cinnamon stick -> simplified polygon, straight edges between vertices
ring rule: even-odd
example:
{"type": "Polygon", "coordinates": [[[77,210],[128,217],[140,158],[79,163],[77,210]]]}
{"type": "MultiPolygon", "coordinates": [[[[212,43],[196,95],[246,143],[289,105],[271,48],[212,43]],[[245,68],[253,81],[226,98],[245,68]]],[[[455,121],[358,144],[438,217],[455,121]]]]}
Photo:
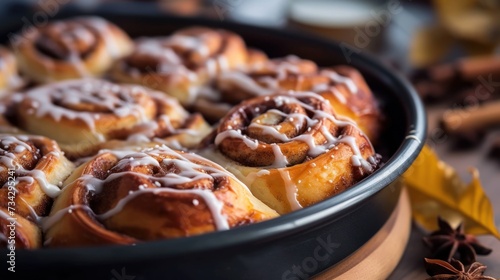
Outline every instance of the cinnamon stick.
{"type": "Polygon", "coordinates": [[[442,117],[442,125],[446,132],[452,135],[456,135],[467,140],[476,141],[482,133],[492,127],[500,125],[500,99],[469,108],[457,109],[450,110],[445,112],[442,117]]]}

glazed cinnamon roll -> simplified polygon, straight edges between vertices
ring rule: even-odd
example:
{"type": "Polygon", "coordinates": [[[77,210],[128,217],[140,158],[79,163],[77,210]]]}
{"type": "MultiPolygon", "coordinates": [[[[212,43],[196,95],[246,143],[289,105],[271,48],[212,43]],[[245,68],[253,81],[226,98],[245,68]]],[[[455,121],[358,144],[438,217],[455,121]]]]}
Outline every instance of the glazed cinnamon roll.
{"type": "Polygon", "coordinates": [[[109,69],[114,61],[130,52],[133,45],[131,39],[119,28],[113,24],[101,18],[95,17],[80,17],[67,20],[56,21],[32,31],[19,34],[12,43],[20,68],[24,74],[36,82],[41,83],[84,77],[100,76],[109,69]]]}
{"type": "Polygon", "coordinates": [[[37,224],[39,217],[47,215],[52,204],[52,199],[60,194],[60,186],[74,168],[73,164],[65,158],[57,143],[44,137],[37,136],[21,135],[16,136],[0,134],[0,182],[1,186],[0,191],[0,247],[14,244],[16,248],[36,248],[41,246],[41,234],[37,224]]]}
{"type": "Polygon", "coordinates": [[[17,249],[31,249],[40,248],[42,245],[42,238],[40,229],[37,224],[13,212],[9,212],[6,208],[0,207],[0,248],[9,248],[9,250],[14,251],[17,249]]]}
{"type": "Polygon", "coordinates": [[[104,150],[80,167],[66,180],[62,194],[56,199],[50,215],[43,223],[47,246],[73,246],[107,244],[132,244],[143,241],[174,238],[195,235],[218,230],[223,230],[276,217],[277,213],[252,196],[248,189],[229,173],[214,163],[195,154],[174,151],[164,145],[137,151],[129,150],[104,150]]]}
{"type": "Polygon", "coordinates": [[[259,97],[245,101],[231,110],[221,121],[214,135],[206,140],[200,154],[216,162],[233,173],[248,186],[254,195],[279,213],[282,214],[308,206],[341,192],[374,171],[378,163],[378,158],[369,140],[354,123],[338,119],[328,101],[315,93],[303,92],[286,93],[259,97]]]}
{"type": "Polygon", "coordinates": [[[90,155],[96,152],[106,141],[113,140],[144,142],[157,138],[167,143],[175,142],[177,146],[187,146],[194,145],[208,133],[210,128],[201,116],[195,114],[191,115],[182,108],[178,102],[160,93],[136,85],[120,85],[102,80],[92,79],[82,79],[61,82],[36,88],[24,93],[17,94],[12,99],[11,109],[7,117],[13,124],[30,133],[47,136],[57,141],[71,159],[90,155]]]}
{"type": "Polygon", "coordinates": [[[22,79],[18,76],[17,63],[13,54],[9,50],[4,47],[0,46],[0,97],[5,95],[9,93],[10,91],[15,90],[21,87],[23,83],[22,79]]]}
{"type": "Polygon", "coordinates": [[[223,30],[217,30],[200,27],[194,27],[181,30],[170,36],[157,38],[142,38],[137,41],[134,52],[117,63],[111,72],[111,76],[116,80],[121,82],[141,84],[164,92],[176,98],[184,105],[191,105],[196,98],[200,86],[204,85],[213,77],[221,72],[241,67],[248,62],[248,52],[244,42],[239,35],[223,30]]]}
{"type": "MultiPolygon", "coordinates": [[[[369,137],[373,142],[377,138],[380,130],[381,116],[374,96],[360,73],[353,68],[346,66],[339,66],[328,69],[319,70],[314,62],[293,56],[283,58],[273,59],[242,71],[234,71],[223,73],[216,78],[215,91],[208,100],[201,100],[197,102],[197,110],[204,114],[211,115],[215,106],[229,110],[230,106],[222,107],[219,103],[233,105],[250,98],[260,96],[273,94],[283,90],[304,91],[312,91],[323,95],[330,102],[339,118],[348,118],[357,124],[369,137]]],[[[227,111],[219,110],[219,115],[213,117],[221,119],[227,111]]]]}
{"type": "Polygon", "coordinates": [[[39,216],[44,216],[48,213],[52,198],[56,197],[60,192],[60,186],[74,168],[74,165],[66,158],[56,142],[45,137],[28,135],[16,135],[0,134],[0,184],[2,184],[2,188],[0,188],[0,207],[6,208],[15,205],[15,212],[22,216],[34,221],[39,216]]]}

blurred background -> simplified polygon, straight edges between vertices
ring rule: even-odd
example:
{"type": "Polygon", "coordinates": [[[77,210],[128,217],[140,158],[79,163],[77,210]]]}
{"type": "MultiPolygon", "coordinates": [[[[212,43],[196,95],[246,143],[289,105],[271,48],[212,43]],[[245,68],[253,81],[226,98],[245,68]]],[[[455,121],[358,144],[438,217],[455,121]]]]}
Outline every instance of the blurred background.
{"type": "MultiPolygon", "coordinates": [[[[500,178],[500,58],[500,0],[353,0],[349,1],[333,0],[171,0],[149,1],[87,0],[4,0],[0,6],[0,34],[7,34],[14,25],[30,25],[45,21],[55,14],[70,11],[103,12],[153,14],[170,14],[211,18],[218,21],[233,21],[256,25],[311,33],[351,46],[353,51],[377,56],[381,61],[409,79],[425,102],[429,118],[428,145],[435,149],[439,156],[456,169],[465,180],[469,179],[468,167],[474,166],[479,169],[485,191],[492,201],[500,201],[500,192],[498,185],[500,178]]],[[[421,279],[425,277],[421,261],[426,252],[423,246],[409,246],[391,279],[421,279]]],[[[481,242],[495,250],[488,258],[488,271],[493,275],[500,275],[500,243],[493,238],[485,237],[481,242]]],[[[409,244],[421,244],[422,233],[414,227],[409,244]]],[[[496,225],[500,227],[499,207],[496,203],[496,225]]]]}
{"type": "Polygon", "coordinates": [[[445,0],[279,0],[170,0],[148,1],[92,0],[4,0],[0,6],[1,18],[22,20],[23,16],[34,15],[23,20],[33,24],[63,10],[110,11],[121,13],[129,11],[144,13],[157,13],[207,17],[222,21],[235,21],[257,25],[295,29],[316,34],[350,44],[358,51],[376,53],[404,68],[425,66],[458,56],[492,54],[499,51],[497,47],[500,36],[500,0],[462,0],[450,2],[445,0]]]}

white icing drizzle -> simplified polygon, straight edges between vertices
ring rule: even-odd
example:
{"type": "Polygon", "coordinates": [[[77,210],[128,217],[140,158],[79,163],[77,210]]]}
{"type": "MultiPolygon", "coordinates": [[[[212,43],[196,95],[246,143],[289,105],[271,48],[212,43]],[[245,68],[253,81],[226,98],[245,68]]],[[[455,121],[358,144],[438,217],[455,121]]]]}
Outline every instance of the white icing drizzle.
{"type": "Polygon", "coordinates": [[[275,93],[280,87],[279,82],[286,79],[290,73],[295,74],[300,74],[300,68],[295,64],[301,59],[295,56],[291,55],[276,62],[272,61],[263,65],[258,65],[245,71],[234,71],[223,73],[218,77],[218,86],[223,90],[233,90],[232,86],[235,86],[255,96],[269,95],[275,93]],[[251,76],[253,72],[258,72],[263,69],[270,70],[272,74],[260,77],[253,78],[251,76]]]}
{"type": "MultiPolygon", "coordinates": [[[[105,153],[111,153],[119,159],[118,163],[115,166],[119,169],[125,166],[139,166],[150,165],[159,167],[160,163],[154,156],[166,155],[173,158],[166,158],[162,160],[163,164],[168,165],[173,164],[178,169],[178,173],[168,173],[161,177],[147,175],[130,171],[119,172],[111,174],[104,180],[99,179],[89,175],[84,175],[79,178],[80,183],[86,186],[88,190],[98,193],[101,192],[104,184],[129,173],[139,176],[153,183],[158,188],[146,188],[146,186],[139,186],[138,190],[129,192],[129,194],[123,198],[111,209],[105,213],[95,216],[102,221],[120,212],[130,200],[144,193],[189,193],[198,196],[204,200],[212,215],[215,225],[218,230],[222,230],[229,229],[227,218],[222,212],[224,203],[219,200],[211,190],[197,189],[177,189],[171,188],[176,185],[188,183],[202,179],[210,179],[218,177],[225,177],[229,176],[236,180],[234,176],[226,172],[223,172],[219,166],[215,167],[194,163],[193,160],[203,160],[203,158],[193,154],[179,154],[164,145],[158,147],[145,149],[139,152],[135,152],[130,150],[106,150],[100,151],[100,154],[105,153]]],[[[49,227],[58,220],[70,210],[75,208],[68,208],[56,213],[52,219],[45,221],[45,227],[49,227]]]]}
{"type": "Polygon", "coordinates": [[[327,75],[332,81],[336,83],[340,83],[346,85],[349,90],[352,94],[357,94],[358,90],[357,86],[356,85],[350,78],[342,76],[337,73],[333,71],[328,70],[324,70],[323,73],[327,75]]]}
{"type": "Polygon", "coordinates": [[[57,197],[60,193],[61,191],[58,186],[50,183],[47,179],[44,172],[43,171],[34,169],[34,170],[27,171],[30,177],[31,177],[36,180],[44,192],[46,194],[50,197],[53,198],[57,197]]]}
{"type": "Polygon", "coordinates": [[[215,145],[219,145],[224,139],[229,138],[237,138],[243,140],[243,141],[249,148],[253,150],[257,149],[259,145],[259,141],[257,140],[252,140],[247,137],[240,132],[242,131],[232,130],[225,130],[224,132],[218,133],[214,141],[215,145]]]}
{"type": "MultiPolygon", "coordinates": [[[[134,132],[127,137],[127,141],[132,142],[138,143],[143,142],[150,142],[156,139],[156,132],[160,127],[159,122],[162,122],[165,126],[168,132],[167,137],[174,135],[184,134],[192,136],[199,136],[201,132],[195,129],[183,128],[175,128],[172,123],[169,115],[163,114],[149,121],[144,122],[134,127],[134,132]]],[[[173,117],[178,118],[184,120],[188,118],[188,113],[179,105],[174,106],[171,103],[170,107],[178,107],[173,117]]],[[[164,141],[159,138],[161,142],[164,141]]]]}
{"type": "Polygon", "coordinates": [[[229,229],[229,225],[226,217],[221,214],[224,204],[220,201],[217,198],[211,191],[196,189],[184,190],[180,190],[169,188],[156,188],[152,189],[148,188],[132,192],[124,198],[119,201],[115,207],[104,213],[96,216],[102,220],[107,219],[123,210],[123,208],[128,202],[136,197],[145,193],[150,193],[157,194],[162,192],[171,193],[188,193],[193,194],[199,196],[204,200],[212,214],[214,221],[217,230],[225,230],[229,229]]]}
{"type": "Polygon", "coordinates": [[[6,220],[13,220],[13,217],[12,217],[6,213],[4,211],[0,210],[0,218],[2,218],[6,220]]]}
{"type": "Polygon", "coordinates": [[[205,44],[202,37],[188,36],[177,34],[167,38],[165,41],[166,45],[172,47],[176,47],[183,48],[196,53],[203,57],[209,56],[209,50],[205,44]]]}
{"type": "Polygon", "coordinates": [[[140,93],[142,88],[137,86],[133,86],[117,85],[103,80],[91,79],[83,79],[81,80],[73,80],[61,82],[36,88],[26,93],[25,96],[31,100],[32,113],[38,117],[49,116],[56,121],[66,118],[72,120],[77,119],[83,121],[93,134],[102,140],[106,140],[104,136],[96,130],[95,121],[103,115],[110,113],[105,112],[98,112],[78,111],[54,104],[53,99],[59,100],[63,103],[68,105],[89,104],[95,104],[104,107],[116,116],[121,117],[132,115],[141,121],[146,120],[144,108],[135,102],[135,96],[140,93]]]}
{"type": "MultiPolygon", "coordinates": [[[[362,167],[366,171],[370,173],[373,169],[372,165],[364,159],[360,152],[354,137],[334,137],[324,126],[320,128],[327,141],[323,144],[316,144],[313,136],[307,132],[297,136],[290,138],[285,135],[280,133],[274,126],[267,126],[253,121],[248,127],[253,127],[260,128],[263,133],[269,134],[285,143],[292,141],[301,141],[307,144],[310,148],[308,152],[308,156],[316,157],[324,153],[339,143],[344,143],[350,146],[353,152],[352,161],[353,165],[362,167]]],[[[314,126],[318,121],[315,117],[328,119],[336,125],[342,127],[349,125],[357,126],[351,121],[337,119],[332,115],[320,110],[317,110],[312,106],[300,101],[298,98],[305,97],[311,97],[325,101],[324,98],[313,93],[306,92],[302,92],[287,96],[276,96],[272,97],[277,107],[281,106],[284,104],[296,103],[307,110],[314,113],[313,119],[301,114],[287,114],[275,109],[271,109],[266,112],[284,117],[296,125],[296,129],[299,129],[301,124],[306,121],[308,127],[314,126]]],[[[250,140],[247,136],[242,134],[241,130],[229,129],[218,134],[215,139],[214,143],[218,146],[225,138],[237,138],[242,140],[250,148],[254,150],[258,148],[259,140],[250,140]]],[[[271,144],[275,158],[275,163],[270,167],[286,167],[286,159],[277,144],[271,144]]]]}
{"type": "Polygon", "coordinates": [[[263,176],[268,175],[271,173],[269,170],[265,169],[262,169],[256,172],[251,172],[245,176],[246,175],[241,174],[239,175],[244,176],[245,183],[246,182],[250,184],[253,183],[254,180],[259,177],[263,176]]]}
{"type": "Polygon", "coordinates": [[[93,213],[92,209],[89,206],[85,205],[71,205],[69,206],[59,210],[47,217],[42,217],[39,219],[39,223],[41,226],[43,232],[45,232],[61,219],[67,214],[72,214],[74,210],[79,209],[83,209],[89,211],[93,213]]]}
{"type": "Polygon", "coordinates": [[[285,155],[282,152],[279,145],[273,143],[272,145],[271,143],[271,147],[274,154],[275,159],[273,164],[272,167],[286,167],[288,163],[288,160],[287,160],[285,155]]]}
{"type": "Polygon", "coordinates": [[[271,89],[279,89],[279,81],[276,79],[272,77],[268,76],[263,76],[265,77],[259,77],[258,80],[261,84],[263,84],[266,88],[271,89]]]}
{"type": "Polygon", "coordinates": [[[346,104],[347,103],[347,99],[335,88],[331,88],[331,92],[333,93],[337,100],[343,104],[346,104]]]}
{"type": "Polygon", "coordinates": [[[229,72],[219,75],[219,81],[222,87],[225,87],[222,85],[226,84],[226,86],[235,85],[239,87],[244,89],[245,91],[257,96],[264,95],[268,95],[272,94],[275,90],[265,88],[260,85],[254,80],[250,77],[240,72],[229,72]]]}
{"type": "Polygon", "coordinates": [[[351,158],[351,163],[352,161],[353,166],[361,167],[365,170],[369,172],[373,171],[373,169],[372,165],[365,160],[361,154],[355,138],[351,136],[342,136],[342,135],[336,140],[340,143],[344,143],[350,146],[354,154],[351,158]]]}
{"type": "Polygon", "coordinates": [[[301,204],[299,202],[297,198],[298,193],[298,189],[295,183],[291,180],[290,173],[286,170],[282,169],[278,169],[279,172],[285,184],[287,199],[291,208],[292,211],[297,210],[303,208],[301,204]]]}
{"type": "Polygon", "coordinates": [[[32,149],[31,146],[30,146],[24,142],[28,139],[24,138],[24,140],[21,140],[13,136],[7,135],[2,135],[0,139],[0,146],[5,148],[6,146],[15,145],[14,152],[16,153],[20,153],[26,150],[30,151],[31,153],[32,149]]]}
{"type": "Polygon", "coordinates": [[[275,69],[277,79],[280,80],[286,79],[288,73],[291,73],[296,74],[300,73],[300,70],[295,63],[300,60],[298,57],[292,55],[288,55],[290,56],[285,57],[285,59],[279,63],[277,65],[275,69]]]}
{"type": "MultiPolygon", "coordinates": [[[[27,150],[32,151],[32,148],[23,141],[28,141],[27,136],[18,136],[16,137],[8,135],[0,135],[0,149],[3,153],[0,157],[0,163],[11,169],[15,169],[16,173],[16,182],[27,181],[28,184],[32,184],[35,180],[42,189],[45,194],[53,198],[58,196],[61,190],[55,185],[48,182],[44,172],[36,169],[30,170],[24,169],[21,165],[16,162],[16,156],[14,153],[19,153],[27,150]],[[16,145],[13,153],[6,150],[11,145],[16,145]]],[[[52,152],[57,158],[61,155],[56,152],[52,152]]]]}
{"type": "Polygon", "coordinates": [[[216,60],[219,67],[220,72],[225,73],[223,72],[227,72],[230,68],[227,58],[227,57],[220,55],[219,55],[216,60]]]}
{"type": "MultiPolygon", "coordinates": [[[[170,81],[174,83],[176,82],[175,75],[187,77],[191,81],[196,81],[199,74],[195,71],[188,69],[184,64],[183,58],[177,53],[175,49],[182,49],[197,54],[204,59],[203,64],[197,66],[204,66],[209,77],[215,77],[218,73],[226,71],[230,68],[226,57],[222,55],[216,55],[212,57],[209,49],[205,41],[205,34],[191,36],[176,34],[171,36],[162,38],[143,39],[138,42],[136,49],[136,53],[141,55],[152,56],[158,59],[160,62],[156,71],[161,74],[175,74],[173,78],[170,81]]],[[[195,87],[190,87],[189,93],[196,95],[198,89],[195,87]]]]}

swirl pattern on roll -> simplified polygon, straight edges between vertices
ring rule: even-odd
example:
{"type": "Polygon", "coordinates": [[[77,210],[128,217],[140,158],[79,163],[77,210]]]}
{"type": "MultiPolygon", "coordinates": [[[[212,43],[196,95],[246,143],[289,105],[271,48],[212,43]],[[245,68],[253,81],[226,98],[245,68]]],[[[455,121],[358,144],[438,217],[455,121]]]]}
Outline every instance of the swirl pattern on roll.
{"type": "Polygon", "coordinates": [[[200,115],[191,115],[180,106],[176,100],[171,99],[160,93],[136,85],[120,85],[97,79],[82,79],[61,82],[36,88],[24,93],[20,93],[12,98],[12,110],[10,118],[15,125],[30,133],[44,135],[58,141],[65,152],[72,158],[86,156],[96,152],[102,144],[110,140],[131,140],[143,142],[156,138],[167,140],[171,137],[181,145],[194,145],[197,139],[201,139],[208,131],[208,126],[200,115]]]}
{"type": "MultiPolygon", "coordinates": [[[[20,135],[15,136],[0,134],[0,185],[0,226],[4,236],[10,237],[11,229],[16,232],[16,243],[21,248],[33,248],[41,245],[40,236],[37,223],[41,217],[49,213],[53,198],[59,195],[62,183],[74,169],[74,165],[66,159],[55,141],[40,136],[20,135]],[[15,226],[9,229],[6,225],[19,223],[19,229],[15,226]]],[[[0,244],[4,238],[0,237],[0,244]]]]}
{"type": "Polygon", "coordinates": [[[193,27],[178,31],[171,36],[154,38],[143,38],[138,40],[134,52],[117,63],[111,72],[111,76],[116,80],[122,82],[130,82],[144,85],[164,92],[176,98],[184,105],[190,105],[196,98],[200,86],[205,84],[218,73],[244,66],[247,62],[248,54],[244,41],[237,35],[231,32],[200,27],[193,27]]]}
{"type": "Polygon", "coordinates": [[[113,24],[99,17],[80,17],[67,20],[56,21],[30,31],[21,33],[14,37],[13,45],[20,68],[27,76],[36,82],[41,83],[84,77],[100,76],[109,69],[115,60],[129,53],[133,46],[131,39],[123,31],[113,24]]]}
{"type": "Polygon", "coordinates": [[[0,183],[2,187],[0,190],[0,206],[7,208],[11,203],[9,205],[9,197],[15,197],[14,204],[17,213],[32,220],[36,220],[37,216],[47,215],[51,204],[51,199],[57,196],[60,192],[60,188],[62,181],[67,178],[74,167],[72,163],[66,158],[56,142],[47,138],[39,136],[23,135],[12,135],[0,134],[0,183]],[[16,193],[13,196],[9,191],[11,185],[16,193]]]}
{"type": "Polygon", "coordinates": [[[142,241],[190,236],[217,230],[224,230],[246,224],[257,222],[277,216],[275,212],[253,197],[246,187],[229,173],[214,163],[197,155],[173,150],[165,146],[139,150],[105,150],[80,167],[66,182],[62,193],[55,202],[49,218],[44,221],[43,227],[46,232],[46,243],[50,246],[71,246],[97,244],[130,244],[142,241]]]}
{"type": "Polygon", "coordinates": [[[312,92],[290,92],[286,93],[259,97],[245,101],[231,110],[225,118],[221,120],[215,135],[210,139],[214,146],[207,145],[210,141],[205,141],[205,148],[201,153],[226,168],[247,184],[257,197],[281,214],[313,204],[344,190],[374,171],[378,162],[378,158],[369,140],[354,123],[338,119],[328,101],[322,97],[312,92]]]}
{"type": "Polygon", "coordinates": [[[353,121],[374,141],[379,137],[381,118],[376,100],[361,74],[353,68],[348,66],[338,66],[326,69],[319,69],[314,62],[293,56],[282,58],[273,59],[242,71],[231,71],[221,74],[216,80],[216,90],[220,94],[214,101],[232,104],[237,104],[242,101],[254,97],[268,95],[284,90],[303,91],[311,91],[323,95],[331,104],[337,115],[353,121]]]}

